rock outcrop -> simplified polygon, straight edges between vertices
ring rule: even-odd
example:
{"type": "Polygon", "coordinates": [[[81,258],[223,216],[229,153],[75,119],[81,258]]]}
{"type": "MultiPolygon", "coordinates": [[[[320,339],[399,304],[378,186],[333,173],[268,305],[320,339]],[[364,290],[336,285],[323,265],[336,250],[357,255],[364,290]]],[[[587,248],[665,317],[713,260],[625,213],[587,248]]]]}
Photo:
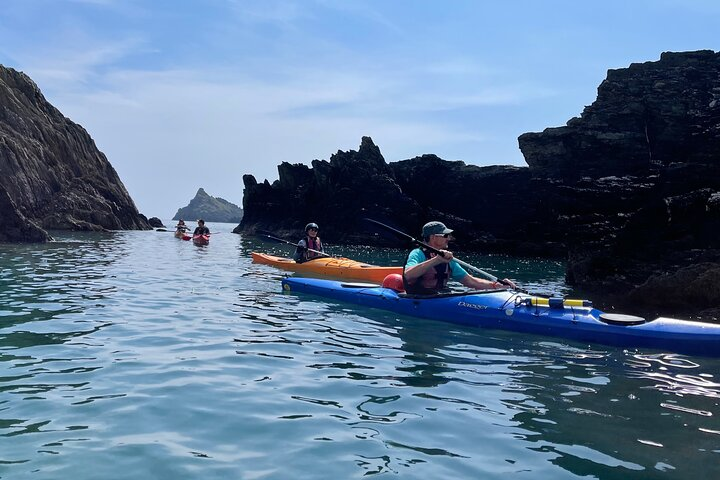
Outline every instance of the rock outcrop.
{"type": "Polygon", "coordinates": [[[309,220],[328,225],[322,238],[338,243],[401,244],[391,237],[378,237],[363,217],[375,218],[417,236],[423,223],[432,219],[444,220],[457,231],[459,249],[568,258],[567,280],[596,301],[602,308],[618,307],[629,313],[687,314],[706,319],[718,318],[720,295],[717,282],[703,288],[699,282],[716,281],[720,270],[720,133],[720,54],[710,51],[663,54],[660,60],[609,71],[607,79],[598,87],[598,99],[565,126],[520,136],[519,145],[530,167],[476,167],[427,155],[387,165],[371,139],[364,136],[359,151],[338,152],[328,161],[313,160],[312,166],[280,164],[278,180],[272,184],[244,175],[244,218],[235,232],[274,231],[295,239],[309,220]]]}
{"type": "Polygon", "coordinates": [[[35,243],[48,241],[53,239],[48,233],[33,222],[25,217],[19,210],[6,191],[0,190],[0,242],[22,242],[35,243]]]}
{"type": "Polygon", "coordinates": [[[710,51],[664,53],[658,61],[631,65],[628,69],[611,70],[598,89],[598,99],[564,127],[546,129],[543,133],[526,133],[519,138],[520,147],[534,176],[567,190],[567,194],[553,202],[563,221],[571,220],[579,232],[568,236],[568,281],[588,291],[602,293],[608,302],[626,307],[640,305],[666,313],[693,311],[704,317],[716,315],[711,313],[720,307],[720,293],[716,285],[701,287],[696,281],[688,282],[688,271],[698,278],[715,278],[720,270],[720,75],[720,54],[710,51]],[[590,193],[578,203],[578,192],[590,193]]]}
{"type": "Polygon", "coordinates": [[[147,220],[138,211],[116,172],[85,130],[65,117],[47,101],[33,81],[23,73],[0,65],[0,202],[11,210],[2,212],[0,229],[4,241],[41,241],[49,238],[46,229],[93,230],[150,229],[147,220]]]}
{"type": "Polygon", "coordinates": [[[268,230],[279,236],[294,238],[302,233],[305,223],[312,221],[329,228],[323,229],[323,239],[333,243],[406,246],[403,240],[378,228],[363,219],[372,218],[415,236],[419,236],[422,224],[433,219],[445,221],[456,230],[456,244],[459,248],[495,252],[551,257],[565,255],[564,232],[546,227],[554,219],[552,210],[546,208],[543,199],[548,196],[546,185],[535,181],[527,168],[507,166],[480,167],[467,165],[460,161],[446,161],[434,155],[425,155],[412,159],[388,164],[370,137],[363,137],[358,151],[336,152],[329,161],[313,160],[312,166],[284,163],[278,167],[279,179],[271,184],[267,180],[259,184],[252,175],[244,175],[244,218],[234,231],[247,233],[268,230]]]}
{"type": "Polygon", "coordinates": [[[243,212],[241,208],[236,205],[221,198],[208,195],[203,188],[199,188],[195,196],[187,206],[179,209],[172,220],[187,219],[193,220],[203,219],[207,222],[214,222],[235,223],[240,222],[243,217],[243,212]]]}
{"type": "Polygon", "coordinates": [[[378,241],[382,244],[389,244],[393,241],[375,237],[368,223],[362,220],[366,217],[389,219],[402,218],[407,224],[421,221],[421,209],[417,203],[402,193],[401,189],[395,181],[393,172],[385,161],[379,149],[369,137],[363,137],[358,151],[338,152],[331,156],[331,161],[313,160],[311,169],[307,165],[283,163],[278,167],[279,177],[272,185],[268,182],[258,183],[252,175],[245,175],[243,179],[245,190],[243,200],[244,217],[234,232],[254,233],[259,230],[269,230],[280,236],[295,237],[302,233],[305,225],[312,220],[321,226],[333,226],[323,230],[323,239],[333,243],[364,243],[378,241]]]}
{"type": "Polygon", "coordinates": [[[152,217],[148,219],[148,221],[149,225],[154,228],[165,228],[164,223],[163,225],[162,220],[157,217],[152,217]]]}

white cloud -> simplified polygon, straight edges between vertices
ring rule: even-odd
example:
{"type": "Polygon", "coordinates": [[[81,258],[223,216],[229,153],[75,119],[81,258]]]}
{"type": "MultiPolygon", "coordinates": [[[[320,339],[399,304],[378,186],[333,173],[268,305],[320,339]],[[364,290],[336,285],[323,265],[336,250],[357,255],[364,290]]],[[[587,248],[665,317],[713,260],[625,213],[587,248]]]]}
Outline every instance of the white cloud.
{"type": "Polygon", "coordinates": [[[390,161],[429,152],[424,147],[455,141],[482,141],[483,137],[476,133],[448,128],[424,119],[413,120],[384,115],[384,108],[365,109],[359,114],[342,110],[320,114],[292,115],[297,109],[330,102],[355,103],[364,99],[362,92],[373,84],[365,79],[354,81],[348,76],[325,78],[322,84],[319,78],[287,84],[270,85],[243,78],[231,82],[223,75],[184,71],[146,72],[113,72],[103,80],[107,90],[58,95],[53,101],[68,117],[86,127],[117,170],[141,210],[150,215],[172,215],[176,207],[186,203],[198,187],[205,187],[208,192],[239,204],[242,199],[242,174],[253,173],[259,180],[276,178],[276,166],[283,161],[307,163],[316,158],[327,158],[338,149],[356,149],[363,135],[372,135],[390,161]],[[406,157],[397,158],[387,152],[407,151],[406,157]],[[178,182],[188,187],[182,190],[176,189],[178,182]]]}
{"type": "MultiPolygon", "coordinates": [[[[313,158],[327,158],[338,149],[356,149],[362,135],[371,135],[390,162],[426,153],[478,163],[522,162],[516,143],[519,125],[534,128],[563,123],[591,101],[605,65],[610,57],[621,64],[636,51],[622,34],[605,46],[596,41],[607,25],[596,24],[579,3],[552,18],[551,26],[572,24],[575,43],[569,44],[567,31],[560,36],[530,13],[520,15],[501,5],[477,7],[474,2],[462,2],[452,11],[431,2],[275,1],[249,2],[237,0],[177,2],[172,9],[149,2],[87,0],[45,1],[6,0],[2,11],[13,21],[0,24],[0,62],[9,59],[35,81],[48,99],[68,117],[84,126],[106,154],[144,213],[165,216],[186,203],[198,187],[237,203],[241,202],[243,173],[274,180],[280,161],[309,163],[313,158]],[[493,11],[518,23],[495,25],[493,11]],[[583,44],[583,31],[587,36],[592,48],[583,44]]],[[[634,38],[651,38],[640,24],[634,38]]],[[[650,13],[658,24],[658,8],[650,13]]],[[[633,61],[653,60],[641,56],[633,61]]]]}

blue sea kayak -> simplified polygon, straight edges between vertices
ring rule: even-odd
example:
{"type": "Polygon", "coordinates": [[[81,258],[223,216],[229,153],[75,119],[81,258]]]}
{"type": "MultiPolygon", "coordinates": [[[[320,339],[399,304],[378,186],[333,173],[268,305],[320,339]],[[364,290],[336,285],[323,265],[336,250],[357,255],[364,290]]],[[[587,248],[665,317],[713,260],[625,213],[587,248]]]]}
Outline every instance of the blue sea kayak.
{"type": "Polygon", "coordinates": [[[585,342],[633,348],[651,348],[680,353],[709,356],[720,356],[720,325],[661,317],[648,321],[640,317],[600,312],[585,301],[540,298],[505,290],[445,294],[437,296],[412,296],[372,284],[343,282],[321,279],[290,277],[282,280],[283,291],[311,294],[373,308],[391,311],[400,314],[473,326],[559,337],[585,342]]]}

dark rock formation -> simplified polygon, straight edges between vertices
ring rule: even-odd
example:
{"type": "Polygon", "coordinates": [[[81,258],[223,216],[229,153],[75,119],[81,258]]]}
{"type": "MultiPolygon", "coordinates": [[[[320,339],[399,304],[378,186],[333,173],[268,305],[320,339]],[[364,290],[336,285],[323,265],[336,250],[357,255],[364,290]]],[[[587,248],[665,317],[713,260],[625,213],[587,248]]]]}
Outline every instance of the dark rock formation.
{"type": "Polygon", "coordinates": [[[154,228],[165,228],[165,227],[162,222],[158,217],[151,217],[148,221],[149,225],[154,228]]]}
{"type": "Polygon", "coordinates": [[[363,243],[379,241],[383,244],[388,244],[384,238],[376,239],[369,223],[362,220],[365,216],[380,219],[403,219],[405,223],[417,223],[421,221],[420,216],[421,210],[417,203],[405,195],[395,181],[393,172],[386,163],[378,148],[369,137],[363,137],[359,151],[339,152],[331,156],[331,161],[312,160],[312,168],[299,164],[282,163],[278,168],[279,179],[271,185],[266,181],[259,184],[252,175],[245,175],[243,179],[245,188],[243,203],[244,217],[234,232],[254,233],[258,230],[269,230],[280,236],[294,238],[300,235],[308,222],[316,222],[321,226],[324,240],[334,243],[363,243]]]}
{"type": "Polygon", "coordinates": [[[240,207],[221,198],[208,195],[201,187],[187,206],[179,209],[172,220],[187,219],[193,220],[202,219],[211,222],[218,222],[233,223],[240,222],[243,217],[243,212],[240,207]]]}
{"type": "Polygon", "coordinates": [[[520,147],[535,177],[544,178],[566,188],[574,206],[553,201],[561,215],[574,215],[578,232],[594,232],[590,235],[572,234],[568,236],[568,281],[588,291],[602,293],[607,302],[627,308],[640,305],[666,313],[693,311],[702,317],[713,316],[720,304],[718,288],[706,287],[700,293],[693,290],[701,287],[696,281],[688,282],[689,271],[698,278],[714,278],[720,268],[720,148],[720,54],[710,51],[681,53],[664,53],[659,61],[631,65],[628,69],[611,70],[599,88],[597,100],[564,127],[546,129],[543,133],[526,133],[519,138],[520,147]],[[597,192],[588,202],[577,203],[577,194],[585,186],[597,192]]]}
{"type": "Polygon", "coordinates": [[[323,230],[323,238],[334,243],[346,243],[406,246],[400,238],[387,234],[363,219],[369,216],[419,238],[422,225],[435,218],[444,221],[455,228],[458,248],[539,256],[559,256],[565,253],[564,232],[557,228],[548,228],[549,223],[555,219],[553,210],[548,208],[544,199],[549,196],[547,184],[535,182],[527,168],[507,166],[481,167],[468,165],[460,161],[450,162],[433,155],[425,155],[409,160],[387,164],[371,138],[363,137],[358,151],[338,152],[328,161],[313,160],[311,169],[305,165],[284,163],[279,166],[279,179],[271,185],[268,181],[258,184],[253,176],[245,175],[244,218],[234,232],[252,233],[261,230],[273,231],[277,235],[293,238],[301,234],[306,223],[312,221],[330,227],[323,230]]]}
{"type": "Polygon", "coordinates": [[[47,102],[34,82],[23,73],[0,66],[0,199],[7,197],[11,200],[0,200],[9,211],[3,210],[0,227],[5,241],[43,241],[50,237],[42,229],[101,230],[136,229],[149,229],[147,222],[138,212],[116,172],[85,130],[65,117],[55,108],[47,102]]]}
{"type": "Polygon", "coordinates": [[[32,221],[26,218],[19,210],[6,191],[2,190],[0,194],[0,242],[44,242],[52,239],[45,230],[39,227],[32,221]]]}
{"type": "Polygon", "coordinates": [[[707,169],[717,178],[717,159],[720,148],[720,54],[710,51],[663,53],[660,61],[633,64],[628,68],[608,71],[607,77],[599,86],[597,100],[583,111],[580,118],[572,118],[565,127],[549,128],[541,133],[527,133],[519,136],[519,144],[527,163],[534,171],[556,177],[567,178],[635,175],[644,176],[675,163],[707,169]]]}
{"type": "Polygon", "coordinates": [[[439,218],[447,221],[455,228],[456,245],[463,249],[534,256],[555,257],[565,255],[564,232],[558,228],[547,228],[555,219],[554,210],[548,206],[549,185],[533,178],[528,168],[505,166],[482,167],[467,165],[461,161],[445,161],[434,155],[424,155],[419,157],[389,164],[393,175],[402,192],[419,205],[421,214],[407,220],[397,219],[406,229],[419,236],[421,225],[430,220],[439,218]]]}
{"type": "Polygon", "coordinates": [[[372,140],[364,136],[359,151],[337,152],[329,162],[314,160],[311,167],[282,163],[276,183],[259,183],[250,175],[244,176],[244,219],[234,231],[251,233],[261,228],[296,238],[309,220],[327,226],[322,237],[337,243],[391,244],[392,237],[374,237],[375,230],[360,218],[372,217],[418,237],[422,223],[432,219],[444,220],[456,230],[459,249],[564,257],[568,258],[567,280],[606,309],[618,307],[629,313],[691,314],[706,319],[716,318],[720,305],[717,277],[720,265],[720,110],[720,53],[704,52],[664,53],[659,61],[631,65],[628,69],[612,70],[598,89],[598,99],[564,127],[521,135],[519,145],[530,167],[474,167],[428,155],[387,165],[372,140]],[[703,289],[699,282],[716,282],[703,289]]]}

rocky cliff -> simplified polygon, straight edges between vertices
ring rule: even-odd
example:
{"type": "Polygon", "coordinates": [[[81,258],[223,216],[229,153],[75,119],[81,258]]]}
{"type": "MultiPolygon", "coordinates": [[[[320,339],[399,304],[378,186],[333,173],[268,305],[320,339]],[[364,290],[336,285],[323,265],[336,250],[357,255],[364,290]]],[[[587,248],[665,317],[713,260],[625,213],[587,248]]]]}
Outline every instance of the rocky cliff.
{"type": "Polygon", "coordinates": [[[243,217],[243,212],[241,208],[236,205],[221,198],[208,195],[201,187],[187,206],[179,209],[172,220],[186,219],[193,220],[203,219],[210,222],[216,222],[235,223],[240,222],[243,217]]]}
{"type": "Polygon", "coordinates": [[[392,238],[378,237],[362,218],[370,216],[418,236],[422,224],[431,219],[443,220],[457,229],[457,248],[527,255],[543,255],[568,258],[567,280],[606,308],[614,306],[639,313],[688,314],[706,319],[718,318],[720,303],[720,139],[720,54],[709,51],[663,54],[659,61],[635,64],[626,69],[612,70],[598,89],[598,99],[565,126],[522,135],[518,140],[529,167],[480,167],[446,161],[432,155],[387,164],[370,138],[364,136],[359,151],[337,152],[329,162],[314,160],[311,168],[301,165],[280,164],[278,181],[258,183],[253,176],[245,175],[244,218],[235,231],[249,233],[261,228],[296,237],[309,220],[328,225],[322,238],[338,243],[392,243],[392,238]]]}
{"type": "Polygon", "coordinates": [[[13,69],[0,66],[0,203],[3,207],[0,216],[0,241],[40,241],[48,239],[46,229],[93,230],[144,229],[150,228],[144,216],[140,215],[117,174],[103,153],[98,150],[89,134],[80,126],[65,117],[47,101],[33,81],[24,74],[13,69]]]}
{"type": "Polygon", "coordinates": [[[615,304],[642,305],[669,313],[693,311],[704,317],[718,317],[720,312],[720,172],[720,54],[710,51],[663,53],[659,61],[634,64],[625,69],[611,70],[598,89],[598,99],[565,126],[522,135],[519,139],[520,147],[534,176],[568,192],[553,201],[563,221],[572,221],[579,232],[568,236],[568,281],[592,292],[599,292],[615,304]],[[577,201],[577,191],[586,194],[581,202],[577,201]]]}
{"type": "Polygon", "coordinates": [[[339,152],[331,156],[330,162],[323,160],[313,160],[311,169],[307,165],[283,163],[278,167],[279,179],[271,185],[266,181],[259,184],[252,175],[244,175],[243,219],[234,232],[254,232],[258,230],[270,230],[280,236],[297,237],[309,221],[333,228],[323,229],[323,239],[332,243],[364,243],[377,240],[363,218],[369,216],[377,218],[402,218],[409,222],[419,223],[421,214],[419,205],[403,193],[395,181],[393,172],[385,161],[379,149],[369,137],[363,137],[359,151],[339,152]]]}
{"type": "Polygon", "coordinates": [[[244,218],[234,232],[252,233],[259,230],[268,230],[293,238],[301,233],[305,224],[311,221],[330,227],[323,230],[323,238],[332,243],[377,244],[391,246],[405,245],[394,235],[385,235],[363,219],[369,217],[418,236],[422,225],[432,219],[440,219],[452,225],[457,234],[457,244],[460,248],[494,252],[547,256],[562,256],[566,250],[562,231],[546,227],[555,214],[544,205],[546,185],[536,183],[527,168],[507,166],[480,167],[467,165],[460,161],[450,162],[433,155],[425,155],[412,159],[388,164],[370,137],[363,137],[358,151],[336,152],[329,161],[313,160],[312,166],[284,163],[278,167],[279,179],[271,184],[266,181],[258,183],[252,175],[244,175],[244,218]]]}

